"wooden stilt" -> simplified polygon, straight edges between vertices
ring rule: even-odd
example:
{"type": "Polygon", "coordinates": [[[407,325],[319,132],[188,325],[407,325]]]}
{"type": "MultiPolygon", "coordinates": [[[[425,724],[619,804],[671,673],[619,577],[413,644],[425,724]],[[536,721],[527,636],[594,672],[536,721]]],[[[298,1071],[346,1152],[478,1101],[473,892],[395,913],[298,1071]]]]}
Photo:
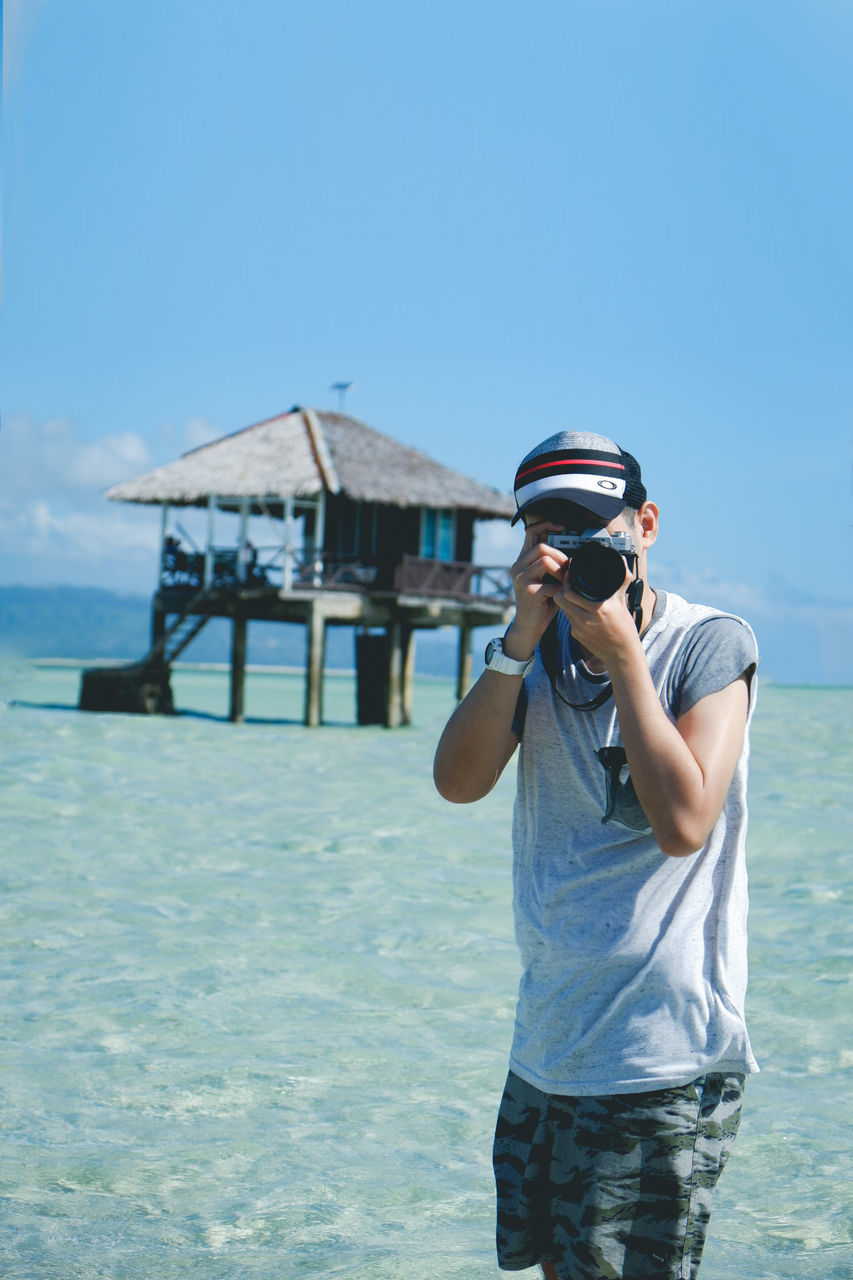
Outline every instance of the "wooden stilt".
{"type": "Polygon", "coordinates": [[[245,677],[247,638],[247,618],[236,613],[232,622],[231,667],[230,672],[230,704],[229,719],[233,722],[242,722],[244,718],[245,692],[245,677]]]}
{"type": "Polygon", "coordinates": [[[388,670],[386,690],[385,725],[389,728],[397,728],[402,722],[403,715],[402,708],[403,649],[403,626],[398,622],[393,622],[387,629],[389,647],[388,652],[388,670]]]}
{"type": "Polygon", "coordinates": [[[471,684],[472,669],[471,646],[471,628],[464,622],[459,628],[459,641],[457,667],[457,680],[456,693],[457,701],[461,701],[465,696],[471,684]]]}
{"type": "Polygon", "coordinates": [[[304,722],[306,726],[317,727],[322,723],[323,679],[325,652],[325,634],[326,626],[325,617],[319,605],[316,601],[311,606],[307,632],[306,678],[304,722]]]}
{"type": "Polygon", "coordinates": [[[415,633],[413,628],[405,626],[403,641],[402,685],[401,696],[401,723],[409,726],[412,722],[413,691],[415,664],[415,633]]]}

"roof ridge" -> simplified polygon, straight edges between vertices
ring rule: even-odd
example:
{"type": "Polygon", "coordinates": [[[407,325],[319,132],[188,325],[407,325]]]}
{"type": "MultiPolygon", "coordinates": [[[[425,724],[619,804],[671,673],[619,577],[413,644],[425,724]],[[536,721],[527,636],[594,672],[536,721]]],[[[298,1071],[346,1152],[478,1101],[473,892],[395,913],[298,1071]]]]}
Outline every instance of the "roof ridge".
{"type": "Polygon", "coordinates": [[[323,433],[322,426],[315,410],[308,408],[302,408],[301,413],[306,426],[309,443],[322,481],[325,489],[332,494],[338,494],[341,487],[333,460],[323,433]]]}

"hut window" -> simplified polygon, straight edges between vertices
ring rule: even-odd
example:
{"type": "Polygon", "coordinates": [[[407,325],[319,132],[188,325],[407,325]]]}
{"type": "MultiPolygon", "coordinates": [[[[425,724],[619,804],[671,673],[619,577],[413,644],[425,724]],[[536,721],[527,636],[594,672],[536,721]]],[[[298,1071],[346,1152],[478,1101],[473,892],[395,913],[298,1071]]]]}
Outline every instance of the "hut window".
{"type": "Polygon", "coordinates": [[[455,538],[455,512],[451,509],[424,509],[422,515],[421,556],[427,559],[435,559],[449,561],[454,558],[455,538]]]}

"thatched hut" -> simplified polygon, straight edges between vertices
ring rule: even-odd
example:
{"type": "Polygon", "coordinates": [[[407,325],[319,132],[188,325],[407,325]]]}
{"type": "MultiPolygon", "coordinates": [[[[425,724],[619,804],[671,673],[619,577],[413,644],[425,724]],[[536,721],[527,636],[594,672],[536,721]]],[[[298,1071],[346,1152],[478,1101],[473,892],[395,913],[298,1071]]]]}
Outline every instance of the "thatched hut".
{"type": "Polygon", "coordinates": [[[318,724],[322,717],[322,675],[326,625],[357,626],[358,718],[361,723],[401,724],[409,719],[414,630],[454,624],[460,631],[458,682],[460,697],[469,676],[471,628],[503,621],[509,604],[505,575],[472,564],[475,520],[510,518],[515,508],[510,497],[467,477],[344,414],[297,408],[194,449],[172,462],[111,488],[107,495],[111,500],[158,506],[161,511],[160,581],[152,605],[152,650],[119,679],[104,672],[84,673],[80,704],[96,710],[118,701],[129,709],[170,710],[169,665],[211,616],[228,616],[233,620],[231,718],[242,719],[247,622],[253,619],[296,621],[308,625],[305,723],[318,724]],[[205,546],[189,544],[177,520],[182,508],[204,508],[207,514],[205,546]],[[222,512],[237,514],[236,528],[229,543],[217,542],[217,522],[222,512]],[[260,546],[250,535],[257,517],[263,518],[267,541],[260,546]]]}

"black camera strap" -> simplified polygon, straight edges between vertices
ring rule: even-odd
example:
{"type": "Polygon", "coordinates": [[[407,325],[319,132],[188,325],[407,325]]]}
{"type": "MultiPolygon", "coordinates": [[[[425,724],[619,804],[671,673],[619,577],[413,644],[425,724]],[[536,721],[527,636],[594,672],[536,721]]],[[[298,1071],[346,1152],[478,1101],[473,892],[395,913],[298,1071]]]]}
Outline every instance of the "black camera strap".
{"type": "Polygon", "coordinates": [[[561,701],[572,709],[584,712],[593,711],[604,705],[612,695],[612,686],[609,681],[592,700],[582,703],[574,703],[561,692],[558,686],[558,677],[561,673],[565,680],[565,666],[560,672],[560,645],[558,632],[559,612],[551,621],[542,636],[538,645],[543,665],[554,692],[561,701]]]}
{"type": "Polygon", "coordinates": [[[628,587],[626,595],[628,609],[634,619],[638,633],[641,633],[642,621],[642,602],[644,591],[644,583],[642,579],[635,577],[628,587]]]}
{"type": "MultiPolygon", "coordinates": [[[[561,692],[558,686],[558,674],[566,678],[565,666],[560,670],[560,644],[558,632],[559,611],[549,624],[542,636],[538,646],[543,665],[554,692],[563,703],[572,709],[583,712],[591,712],[603,706],[613,695],[612,685],[610,680],[594,698],[586,702],[574,703],[561,692]]],[[[644,586],[643,579],[635,578],[630,584],[627,591],[627,604],[639,634],[642,624],[642,601],[644,586]]],[[[580,656],[579,651],[572,655],[576,666],[580,656]]],[[[570,634],[570,645],[576,650],[576,642],[570,634]]]]}

